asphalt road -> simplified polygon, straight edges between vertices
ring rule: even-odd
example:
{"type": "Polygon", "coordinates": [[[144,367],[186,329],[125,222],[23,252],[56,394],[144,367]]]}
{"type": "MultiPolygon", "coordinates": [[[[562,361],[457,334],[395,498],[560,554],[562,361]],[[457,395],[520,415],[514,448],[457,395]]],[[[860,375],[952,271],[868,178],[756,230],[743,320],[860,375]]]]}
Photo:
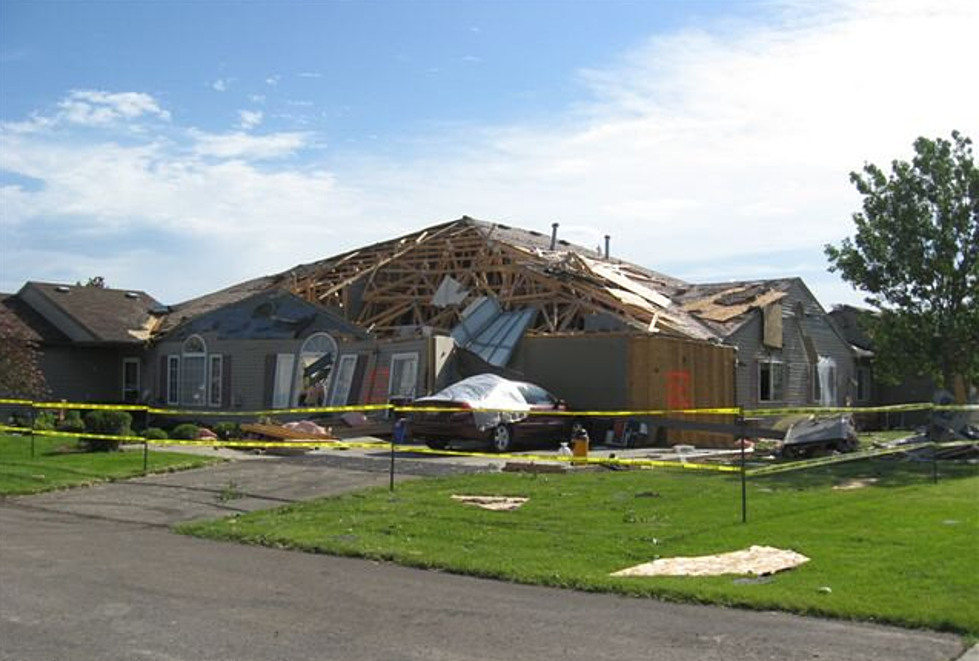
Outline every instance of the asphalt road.
{"type": "MultiPolygon", "coordinates": [[[[116,485],[101,513],[89,489],[0,502],[0,659],[12,661],[246,661],[324,659],[406,661],[607,659],[716,660],[747,659],[934,660],[955,658],[963,649],[956,636],[766,613],[684,605],[500,583],[365,561],[206,541],[174,535],[163,524],[181,516],[197,517],[200,505],[184,505],[173,493],[191,492],[188,501],[214,501],[214,493],[194,490],[223,482],[229,467],[147,479],[188,481],[182,488],[116,485]],[[138,507],[120,507],[117,500],[140,489],[160,500],[142,522],[136,522],[138,507]],[[87,499],[83,509],[69,507],[75,499],[87,499]]],[[[337,489],[378,482],[383,473],[318,465],[317,484],[331,484],[337,489]]],[[[288,500],[297,495],[270,479],[267,494],[253,493],[252,498],[288,500]]],[[[268,474],[296,476],[286,468],[303,462],[261,462],[268,474]]]]}

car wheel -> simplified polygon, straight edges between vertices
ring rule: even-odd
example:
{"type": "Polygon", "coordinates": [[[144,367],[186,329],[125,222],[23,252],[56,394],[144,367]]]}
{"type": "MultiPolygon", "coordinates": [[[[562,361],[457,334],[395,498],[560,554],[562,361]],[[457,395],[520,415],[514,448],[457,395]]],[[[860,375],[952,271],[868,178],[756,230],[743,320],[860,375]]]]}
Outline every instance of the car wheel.
{"type": "Polygon", "coordinates": [[[512,449],[513,441],[512,429],[509,425],[503,424],[499,424],[494,429],[491,438],[491,447],[493,451],[500,453],[508,452],[512,449]]]}
{"type": "Polygon", "coordinates": [[[426,445],[430,448],[436,450],[445,450],[448,445],[447,441],[443,440],[427,440],[426,445]]]}

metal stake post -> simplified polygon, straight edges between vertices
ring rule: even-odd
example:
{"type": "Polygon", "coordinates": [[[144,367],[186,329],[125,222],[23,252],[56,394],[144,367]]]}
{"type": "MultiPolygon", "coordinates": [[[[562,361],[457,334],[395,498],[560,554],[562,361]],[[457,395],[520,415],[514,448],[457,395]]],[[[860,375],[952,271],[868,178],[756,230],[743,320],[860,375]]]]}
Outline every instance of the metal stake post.
{"type": "Polygon", "coordinates": [[[403,443],[405,430],[405,418],[398,418],[394,425],[390,449],[390,463],[389,486],[390,491],[394,491],[395,471],[395,451],[396,445],[403,443]]]}
{"type": "Polygon", "coordinates": [[[938,436],[936,433],[934,408],[932,407],[929,412],[929,440],[931,441],[932,457],[932,476],[933,484],[937,484],[938,480],[938,467],[937,463],[938,441],[938,436]]]}
{"type": "Polygon", "coordinates": [[[740,446],[740,473],[741,489],[742,511],[742,523],[747,523],[746,479],[746,468],[745,445],[745,440],[743,434],[744,420],[742,414],[737,417],[737,424],[742,433],[738,438],[738,442],[740,446]]]}
{"type": "Polygon", "coordinates": [[[147,410],[144,420],[144,432],[143,455],[143,475],[145,476],[148,472],[148,440],[145,435],[150,426],[150,419],[151,415],[147,410]]]}
{"type": "Polygon", "coordinates": [[[31,460],[35,460],[35,435],[34,431],[35,425],[35,410],[32,403],[30,410],[29,418],[30,424],[30,454],[31,460]]]}

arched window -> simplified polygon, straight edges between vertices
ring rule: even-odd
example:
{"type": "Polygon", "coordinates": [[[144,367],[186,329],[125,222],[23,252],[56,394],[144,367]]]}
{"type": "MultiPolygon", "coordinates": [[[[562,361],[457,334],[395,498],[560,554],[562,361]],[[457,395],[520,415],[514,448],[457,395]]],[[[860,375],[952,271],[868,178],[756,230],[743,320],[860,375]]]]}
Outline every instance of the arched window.
{"type": "Polygon", "coordinates": [[[180,404],[192,406],[205,406],[207,399],[207,349],[203,338],[198,335],[192,335],[183,343],[181,357],[180,380],[180,404]]]}
{"type": "Polygon", "coordinates": [[[299,353],[298,386],[297,390],[299,403],[309,406],[324,406],[329,380],[337,353],[337,343],[328,333],[319,332],[311,335],[303,342],[299,353]]]}

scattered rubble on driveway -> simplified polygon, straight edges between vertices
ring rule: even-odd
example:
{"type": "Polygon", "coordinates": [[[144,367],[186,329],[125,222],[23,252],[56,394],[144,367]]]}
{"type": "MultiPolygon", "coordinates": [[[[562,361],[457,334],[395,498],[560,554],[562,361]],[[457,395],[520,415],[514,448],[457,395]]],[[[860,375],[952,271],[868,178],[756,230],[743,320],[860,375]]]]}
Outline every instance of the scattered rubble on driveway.
{"type": "Polygon", "coordinates": [[[692,557],[681,557],[663,558],[612,573],[613,577],[686,576],[714,576],[730,574],[748,574],[758,576],[771,574],[798,566],[809,561],[809,558],[793,551],[764,546],[752,546],[748,549],[722,554],[692,557]]]}

